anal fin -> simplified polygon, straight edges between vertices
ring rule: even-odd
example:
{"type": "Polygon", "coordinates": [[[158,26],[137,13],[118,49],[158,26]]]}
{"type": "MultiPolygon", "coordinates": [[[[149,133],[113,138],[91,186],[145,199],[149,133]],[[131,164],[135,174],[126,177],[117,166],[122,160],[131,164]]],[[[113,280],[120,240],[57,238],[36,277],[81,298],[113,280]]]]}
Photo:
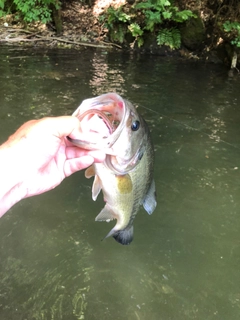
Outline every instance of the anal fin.
{"type": "Polygon", "coordinates": [[[111,209],[107,203],[105,206],[97,216],[95,219],[95,221],[109,221],[115,219],[116,219],[116,218],[113,213],[111,209]]]}

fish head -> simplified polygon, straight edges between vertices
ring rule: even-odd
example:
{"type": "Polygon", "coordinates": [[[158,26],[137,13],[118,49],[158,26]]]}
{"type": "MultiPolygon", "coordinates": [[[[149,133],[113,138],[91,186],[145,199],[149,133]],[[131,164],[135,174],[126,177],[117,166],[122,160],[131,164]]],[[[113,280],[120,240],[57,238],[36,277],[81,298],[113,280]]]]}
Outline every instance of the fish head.
{"type": "Polygon", "coordinates": [[[134,169],[141,159],[144,153],[147,142],[147,128],[146,124],[144,120],[139,114],[134,106],[128,101],[124,99],[125,107],[128,111],[123,121],[120,135],[111,148],[112,154],[107,155],[105,162],[108,167],[117,174],[125,174],[134,169]]]}
{"type": "Polygon", "coordinates": [[[115,93],[107,93],[94,98],[85,99],[72,115],[78,118],[81,124],[81,131],[78,137],[67,137],[74,144],[82,148],[90,150],[102,150],[107,154],[105,162],[106,166],[117,174],[125,174],[134,168],[140,160],[144,152],[146,135],[146,125],[143,119],[138,113],[136,109],[131,103],[115,93]]]}

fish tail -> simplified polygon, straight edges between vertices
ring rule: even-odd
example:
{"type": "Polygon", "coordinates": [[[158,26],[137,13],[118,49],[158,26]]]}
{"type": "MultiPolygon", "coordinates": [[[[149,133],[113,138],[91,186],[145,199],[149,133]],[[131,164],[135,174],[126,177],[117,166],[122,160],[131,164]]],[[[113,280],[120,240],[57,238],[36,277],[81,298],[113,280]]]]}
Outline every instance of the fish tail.
{"type": "Polygon", "coordinates": [[[133,238],[133,225],[131,226],[126,228],[122,230],[114,230],[114,228],[109,232],[105,238],[111,236],[118,242],[123,245],[128,245],[132,242],[133,238]]]}

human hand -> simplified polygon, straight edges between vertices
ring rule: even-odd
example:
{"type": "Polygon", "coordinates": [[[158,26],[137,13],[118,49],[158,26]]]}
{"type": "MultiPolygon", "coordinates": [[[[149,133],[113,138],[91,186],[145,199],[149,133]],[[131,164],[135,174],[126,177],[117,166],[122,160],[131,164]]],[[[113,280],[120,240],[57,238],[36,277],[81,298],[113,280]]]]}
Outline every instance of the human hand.
{"type": "Polygon", "coordinates": [[[45,118],[38,120],[31,120],[24,124],[9,138],[7,142],[0,147],[0,154],[4,156],[4,149],[11,159],[7,159],[6,166],[9,164],[11,172],[10,174],[15,177],[14,185],[11,189],[11,195],[17,197],[15,203],[21,199],[42,193],[52,189],[59,185],[63,179],[77,171],[86,168],[94,162],[102,162],[105,158],[105,154],[99,151],[91,151],[82,149],[71,144],[66,138],[66,136],[77,138],[79,133],[80,123],[77,117],[67,116],[61,117],[45,118]]]}

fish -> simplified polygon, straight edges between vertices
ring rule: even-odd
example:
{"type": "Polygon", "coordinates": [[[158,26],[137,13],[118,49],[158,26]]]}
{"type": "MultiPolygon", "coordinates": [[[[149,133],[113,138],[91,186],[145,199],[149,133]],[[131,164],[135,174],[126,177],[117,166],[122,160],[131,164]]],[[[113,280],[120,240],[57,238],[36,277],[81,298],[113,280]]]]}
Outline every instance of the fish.
{"type": "Polygon", "coordinates": [[[92,199],[95,201],[102,190],[105,205],[95,219],[95,221],[110,221],[116,219],[117,222],[104,239],[111,236],[118,242],[123,245],[127,245],[131,243],[133,239],[133,220],[142,205],[150,216],[157,206],[155,183],[153,178],[154,160],[154,150],[149,128],[146,122],[131,102],[123,98],[116,93],[111,92],[95,97],[84,100],[72,115],[78,118],[81,124],[81,133],[77,139],[68,137],[68,140],[77,146],[90,150],[104,150],[106,154],[106,158],[104,162],[100,163],[95,163],[85,171],[86,178],[94,177],[94,181],[92,187],[92,199]]]}

